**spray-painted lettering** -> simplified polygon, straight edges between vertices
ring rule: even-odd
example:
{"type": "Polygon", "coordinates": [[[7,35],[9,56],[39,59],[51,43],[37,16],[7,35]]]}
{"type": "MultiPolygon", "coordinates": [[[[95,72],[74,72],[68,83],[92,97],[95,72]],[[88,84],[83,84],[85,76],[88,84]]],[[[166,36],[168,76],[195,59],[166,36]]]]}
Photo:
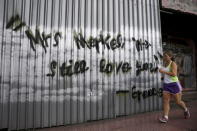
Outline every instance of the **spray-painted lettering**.
{"type": "Polygon", "coordinates": [[[16,16],[12,16],[8,22],[6,26],[6,29],[11,29],[16,32],[16,31],[20,30],[23,26],[26,26],[26,24],[27,23],[23,22],[22,21],[18,14],[16,16]]]}
{"type": "Polygon", "coordinates": [[[87,47],[87,48],[92,49],[92,48],[96,48],[97,53],[100,53],[100,45],[103,45],[104,49],[106,47],[109,51],[109,49],[114,50],[118,48],[124,48],[125,44],[122,40],[122,36],[120,34],[116,37],[114,38],[110,38],[112,37],[108,34],[105,38],[101,33],[99,36],[100,37],[94,37],[90,36],[90,37],[86,39],[81,33],[78,33],[74,32],[74,40],[78,49],[87,47]]]}
{"type": "Polygon", "coordinates": [[[142,97],[144,99],[149,97],[152,96],[157,96],[162,97],[162,95],[163,89],[161,88],[153,88],[146,90],[142,91],[138,90],[136,90],[136,86],[133,86],[132,89],[132,98],[134,99],[138,99],[138,101],[140,101],[142,97]]]}
{"type": "Polygon", "coordinates": [[[138,52],[143,50],[146,49],[147,49],[151,46],[153,46],[146,40],[139,39],[137,40],[133,37],[132,39],[135,43],[136,44],[136,48],[138,52]]]}
{"type": "MultiPolygon", "coordinates": [[[[47,52],[46,48],[48,47],[48,42],[47,40],[52,38],[52,34],[51,33],[49,34],[45,34],[45,32],[42,32],[42,34],[38,28],[35,29],[35,36],[33,33],[31,29],[27,26],[26,26],[25,22],[22,22],[21,17],[20,19],[19,15],[17,15],[12,17],[11,17],[6,26],[6,29],[11,29],[16,32],[20,30],[21,29],[23,28],[21,27],[26,27],[25,33],[27,37],[30,41],[30,46],[33,51],[36,51],[35,45],[41,43],[42,48],[44,49],[45,53],[47,52]]],[[[54,36],[55,44],[52,45],[55,47],[59,45],[59,41],[62,36],[61,32],[56,32],[54,36]]]]}
{"type": "Polygon", "coordinates": [[[123,73],[124,73],[128,72],[132,69],[130,64],[127,62],[122,62],[116,63],[108,62],[107,63],[105,59],[101,59],[100,62],[100,72],[109,74],[110,73],[114,72],[115,70],[116,74],[117,72],[118,74],[121,69],[123,73]]]}
{"type": "MultiPolygon", "coordinates": [[[[89,68],[88,66],[87,68],[86,61],[84,60],[73,62],[73,60],[69,60],[69,61],[68,65],[66,62],[62,63],[62,64],[59,68],[60,74],[62,77],[67,76],[72,76],[72,75],[86,72],[89,68]]],[[[54,77],[56,73],[57,69],[57,64],[59,64],[55,61],[52,61],[50,65],[50,67],[51,73],[48,73],[47,76],[54,77]]]]}
{"type": "Polygon", "coordinates": [[[157,64],[158,63],[142,63],[141,61],[137,61],[136,64],[136,74],[137,76],[141,74],[141,71],[150,71],[152,73],[157,72],[158,69],[157,64]]]}
{"type": "Polygon", "coordinates": [[[68,65],[64,62],[60,68],[60,73],[62,77],[67,76],[72,76],[73,74],[77,74],[86,72],[89,68],[88,66],[87,68],[86,62],[85,60],[77,61],[74,63],[73,60],[69,60],[69,64],[68,65]]]}

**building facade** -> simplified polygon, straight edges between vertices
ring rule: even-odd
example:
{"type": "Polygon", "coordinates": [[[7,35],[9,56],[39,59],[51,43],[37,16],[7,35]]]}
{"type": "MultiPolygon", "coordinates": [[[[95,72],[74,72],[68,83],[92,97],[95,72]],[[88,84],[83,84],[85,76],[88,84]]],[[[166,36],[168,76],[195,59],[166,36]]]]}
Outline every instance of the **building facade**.
{"type": "Polygon", "coordinates": [[[197,1],[195,0],[162,0],[161,3],[161,20],[162,36],[162,40],[163,50],[170,50],[174,52],[175,56],[175,60],[179,66],[178,69],[179,78],[184,90],[196,90],[196,55],[197,57],[196,50],[197,46],[196,45],[197,42],[195,30],[197,21],[197,1]]]}

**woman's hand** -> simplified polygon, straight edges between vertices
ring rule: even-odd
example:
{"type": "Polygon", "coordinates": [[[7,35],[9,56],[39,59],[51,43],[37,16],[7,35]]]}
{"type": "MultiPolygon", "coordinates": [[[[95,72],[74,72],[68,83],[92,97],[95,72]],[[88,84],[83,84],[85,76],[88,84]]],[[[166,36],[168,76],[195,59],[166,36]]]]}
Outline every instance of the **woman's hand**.
{"type": "Polygon", "coordinates": [[[166,72],[164,70],[160,69],[159,68],[159,72],[164,74],[166,72]]]}
{"type": "Polygon", "coordinates": [[[172,62],[172,66],[171,64],[172,68],[172,71],[168,72],[163,70],[163,68],[162,70],[160,67],[159,72],[165,74],[172,76],[177,76],[177,66],[175,62],[172,62]]]}

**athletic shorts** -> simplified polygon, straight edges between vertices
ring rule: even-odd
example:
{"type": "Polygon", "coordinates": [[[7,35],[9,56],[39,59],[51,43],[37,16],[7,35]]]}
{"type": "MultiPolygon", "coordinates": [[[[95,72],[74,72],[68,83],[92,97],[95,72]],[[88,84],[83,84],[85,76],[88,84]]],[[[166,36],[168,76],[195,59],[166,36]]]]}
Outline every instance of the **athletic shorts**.
{"type": "Polygon", "coordinates": [[[172,94],[176,94],[182,91],[182,87],[179,82],[174,82],[172,83],[164,83],[163,86],[163,91],[164,91],[168,92],[172,94]]]}

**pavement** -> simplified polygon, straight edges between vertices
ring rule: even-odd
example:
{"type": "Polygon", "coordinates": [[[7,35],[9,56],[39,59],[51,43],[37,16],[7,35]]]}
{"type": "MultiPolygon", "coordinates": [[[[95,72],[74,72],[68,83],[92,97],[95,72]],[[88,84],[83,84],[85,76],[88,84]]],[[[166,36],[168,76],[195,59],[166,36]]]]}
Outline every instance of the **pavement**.
{"type": "Polygon", "coordinates": [[[130,116],[122,117],[114,119],[107,120],[103,120],[86,123],[79,124],[75,125],[63,126],[50,128],[38,129],[36,130],[43,131],[197,131],[197,99],[186,103],[190,111],[191,117],[188,119],[184,119],[183,114],[183,110],[177,106],[173,106],[171,110],[170,109],[169,120],[167,123],[159,123],[158,118],[162,115],[162,111],[150,112],[148,113],[138,114],[130,116]]]}

